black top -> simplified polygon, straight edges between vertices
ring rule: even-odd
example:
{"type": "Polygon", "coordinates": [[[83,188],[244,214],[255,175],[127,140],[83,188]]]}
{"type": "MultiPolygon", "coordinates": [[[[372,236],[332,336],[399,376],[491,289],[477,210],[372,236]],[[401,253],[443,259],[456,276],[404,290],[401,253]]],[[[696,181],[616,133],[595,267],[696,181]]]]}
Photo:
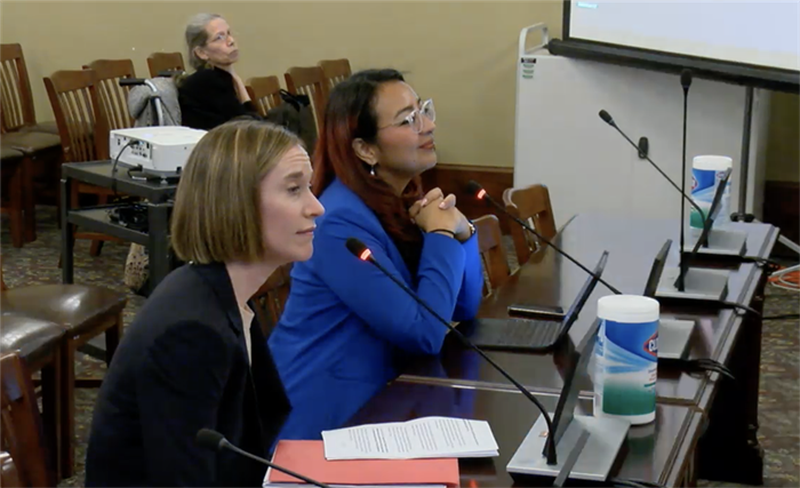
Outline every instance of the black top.
{"type": "Polygon", "coordinates": [[[232,75],[226,71],[216,68],[201,68],[180,83],[178,89],[182,126],[198,129],[209,130],[230,120],[235,117],[246,115],[260,118],[255,105],[251,102],[240,103],[232,75]]]}
{"type": "Polygon", "coordinates": [[[86,486],[261,486],[267,467],[229,451],[216,452],[195,446],[195,434],[203,427],[217,430],[233,444],[253,454],[266,457],[291,408],[257,320],[251,327],[252,367],[248,360],[241,316],[227,271],[222,264],[199,265],[189,264],[175,270],[160,283],[126,331],[102,384],[94,413],[86,460],[86,486]]]}

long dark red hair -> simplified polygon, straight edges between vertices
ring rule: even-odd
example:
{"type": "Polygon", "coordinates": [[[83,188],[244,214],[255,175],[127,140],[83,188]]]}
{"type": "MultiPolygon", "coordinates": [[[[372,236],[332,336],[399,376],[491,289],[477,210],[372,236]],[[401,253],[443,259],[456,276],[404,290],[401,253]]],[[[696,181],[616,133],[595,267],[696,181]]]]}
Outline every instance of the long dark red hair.
{"type": "Polygon", "coordinates": [[[421,179],[417,176],[409,184],[400,197],[384,180],[370,175],[370,167],[356,155],[352,142],[359,137],[368,143],[375,143],[378,131],[375,109],[378,88],[383,82],[404,81],[402,74],[391,69],[361,71],[340,83],[330,93],[321,130],[314,153],[314,173],[311,190],[319,197],[332,181],[337,177],[366,203],[378,217],[387,233],[396,241],[412,243],[421,241],[421,234],[417,226],[411,221],[408,210],[411,204],[422,197],[421,179]]]}

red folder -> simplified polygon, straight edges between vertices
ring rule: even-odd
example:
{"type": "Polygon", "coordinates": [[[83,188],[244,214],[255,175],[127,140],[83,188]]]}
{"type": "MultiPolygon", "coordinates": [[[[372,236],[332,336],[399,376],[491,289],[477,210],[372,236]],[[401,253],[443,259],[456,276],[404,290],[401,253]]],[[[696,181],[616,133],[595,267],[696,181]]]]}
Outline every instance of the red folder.
{"type": "MultiPolygon", "coordinates": [[[[329,461],[325,459],[323,441],[281,440],[277,445],[273,458],[275,464],[326,484],[349,485],[418,484],[438,484],[456,488],[459,484],[459,471],[457,458],[394,460],[351,460],[329,461]]],[[[303,483],[302,481],[271,468],[268,483],[303,483]]]]}

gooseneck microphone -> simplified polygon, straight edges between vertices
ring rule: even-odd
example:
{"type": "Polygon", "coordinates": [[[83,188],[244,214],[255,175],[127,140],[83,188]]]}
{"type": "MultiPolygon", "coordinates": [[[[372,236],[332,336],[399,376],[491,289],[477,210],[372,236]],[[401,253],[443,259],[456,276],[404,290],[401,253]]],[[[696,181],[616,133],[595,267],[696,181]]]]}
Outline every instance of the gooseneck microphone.
{"type": "Polygon", "coordinates": [[[552,421],[547,411],[538,399],[506,372],[503,368],[498,365],[458,330],[436,312],[401,280],[392,274],[373,257],[371,252],[364,243],[357,239],[352,237],[346,240],[346,248],[360,260],[371,263],[403,290],[414,300],[459,338],[462,343],[476,352],[511,383],[540,410],[546,422],[549,434],[545,446],[547,465],[557,465],[557,459],[555,445],[553,438],[552,421]]]}
{"type": "Polygon", "coordinates": [[[322,483],[277,465],[267,460],[249,453],[232,444],[220,433],[212,429],[204,428],[198,431],[195,438],[196,445],[205,448],[216,451],[227,449],[254,460],[272,468],[310,484],[323,488],[330,488],[329,485],[322,483]]]}
{"type": "MultiPolygon", "coordinates": [[[[683,122],[682,145],[682,169],[681,192],[685,194],[686,170],[687,126],[688,100],[688,94],[692,81],[692,74],[690,70],[684,69],[681,74],[680,80],[683,90],[684,97],[683,102],[683,122]]],[[[675,285],[679,292],[685,292],[686,261],[683,256],[685,227],[684,222],[685,202],[682,198],[681,203],[680,228],[680,240],[679,265],[680,273],[677,281],[675,285]]],[[[699,216],[703,217],[704,215],[701,211],[699,216]]]]}
{"type": "MultiPolygon", "coordinates": [[[[646,153],[643,157],[682,195],[682,197],[694,207],[702,217],[704,213],[693,199],[686,194],[646,153]]],[[[624,139],[636,149],[639,150],[639,148],[635,142],[631,140],[627,134],[618,126],[610,114],[605,110],[600,110],[599,117],[611,127],[617,130],[624,139]]]]}
{"type": "Polygon", "coordinates": [[[618,295],[622,294],[619,290],[608,283],[558,247],[552,244],[552,242],[544,237],[525,222],[513,215],[511,215],[505,207],[494,200],[482,186],[474,180],[470,180],[467,185],[467,191],[477,199],[482,200],[492,205],[505,214],[526,230],[540,239],[550,246],[560,254],[568,259],[589,275],[596,279],[614,293],[618,295]]]}

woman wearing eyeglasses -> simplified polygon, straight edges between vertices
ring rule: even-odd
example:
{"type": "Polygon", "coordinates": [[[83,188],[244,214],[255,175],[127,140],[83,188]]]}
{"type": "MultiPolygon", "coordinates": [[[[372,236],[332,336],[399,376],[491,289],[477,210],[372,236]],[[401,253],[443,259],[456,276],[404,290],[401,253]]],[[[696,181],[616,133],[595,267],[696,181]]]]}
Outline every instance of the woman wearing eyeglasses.
{"type": "Polygon", "coordinates": [[[370,70],[357,73],[334,88],[328,99],[323,127],[314,155],[315,167],[312,189],[328,211],[317,222],[312,260],[293,265],[290,295],[279,323],[268,342],[293,408],[280,438],[319,439],[321,431],[341,426],[372,396],[399,374],[405,357],[417,354],[439,354],[447,329],[377,268],[356,258],[344,246],[351,236],[366,244],[380,263],[409,286],[442,317],[456,321],[474,318],[481,300],[483,275],[474,227],[456,207],[454,195],[444,196],[438,188],[423,194],[419,175],[437,164],[434,139],[435,115],[432,100],[422,101],[396,70],[370,70]]]}
{"type": "Polygon", "coordinates": [[[233,65],[239,60],[239,50],[227,21],[218,14],[200,13],[191,18],[186,27],[185,35],[190,63],[196,71],[188,77],[178,81],[178,90],[181,113],[181,125],[198,129],[209,130],[236,117],[247,116],[260,119],[257,109],[250,99],[243,81],[235,71],[233,65]]]}

